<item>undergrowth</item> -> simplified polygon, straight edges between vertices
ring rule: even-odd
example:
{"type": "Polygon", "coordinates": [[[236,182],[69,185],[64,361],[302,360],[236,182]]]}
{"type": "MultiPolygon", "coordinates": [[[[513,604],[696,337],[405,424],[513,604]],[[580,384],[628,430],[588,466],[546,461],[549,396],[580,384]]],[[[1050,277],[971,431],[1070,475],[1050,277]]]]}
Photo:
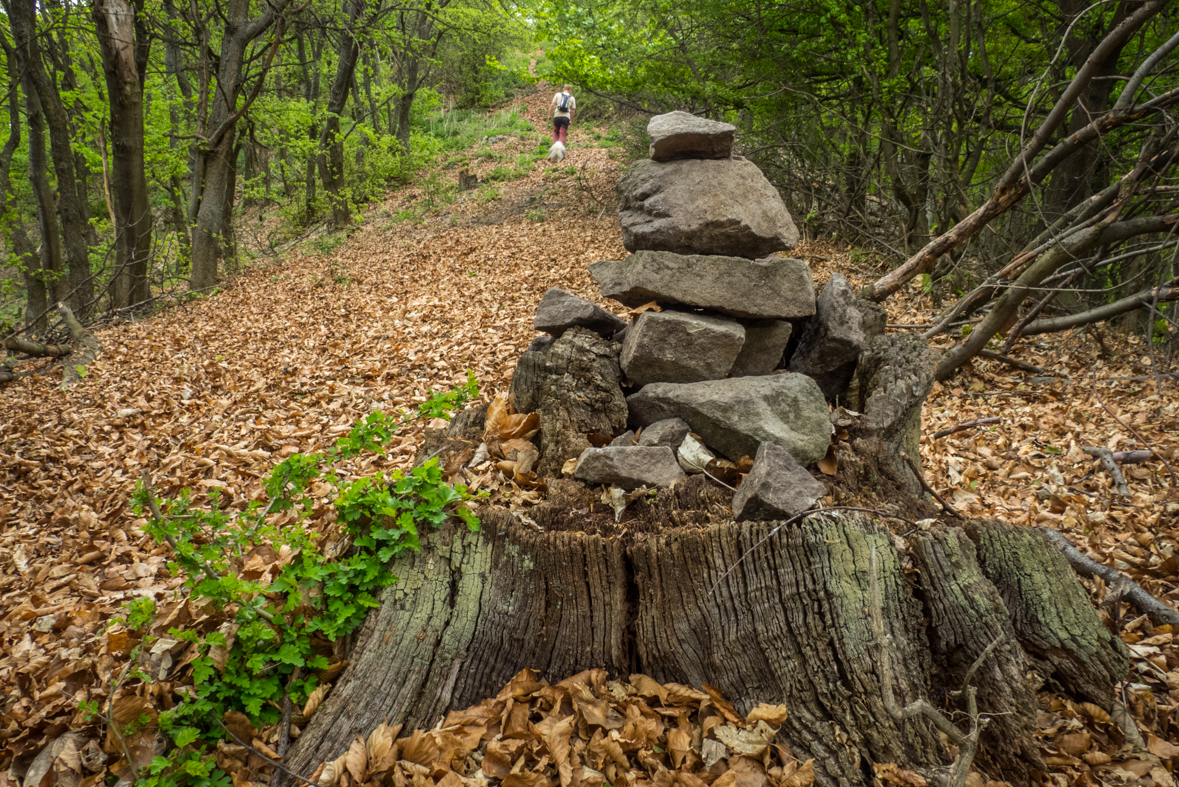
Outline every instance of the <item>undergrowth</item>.
{"type": "Polygon", "coordinates": [[[130,635],[139,639],[105,709],[92,702],[85,711],[102,716],[130,762],[125,739],[153,721],[171,740],[171,750],[142,769],[130,766],[131,775],[144,787],[231,787],[233,780],[217,767],[211,752],[219,741],[232,738],[224,721],[240,713],[256,728],[280,723],[284,707],[303,707],[321,682],[316,673],[328,669],[332,644],[357,630],[383,589],[397,580],[388,568],[390,561],[410,550],[418,551],[420,530],[441,526],[449,516],[457,516],[475,531],[480,523],[467,505],[472,498],[463,485],[447,486],[435,458],[409,471],[345,481],[339,475],[340,464],[365,453],[383,454],[399,427],[416,418],[444,417],[478,395],[478,384],[469,372],[467,384],[432,395],[413,414],[374,412],[356,423],[350,433],[325,452],[292,455],[273,468],[265,483],[265,499],[253,501],[243,512],[228,511],[214,489],[206,506],[197,506],[188,490],[171,499],[157,499],[149,481],[141,481],[133,498],[135,515],[147,517],[146,531],[159,543],[171,547],[170,573],[182,577],[191,605],[211,609],[221,625],[215,630],[168,629],[169,638],[194,645],[198,654],[191,662],[193,684],[174,706],[154,719],[146,710],[124,722],[130,692],[116,703],[114,696],[131,682],[150,683],[153,677],[141,667],[156,640],[147,634],[157,615],[152,598],[131,601],[122,622],[130,635]],[[317,500],[324,498],[326,483],[339,525],[351,539],[351,546],[335,560],[326,554],[324,538],[306,525],[317,500]]]}

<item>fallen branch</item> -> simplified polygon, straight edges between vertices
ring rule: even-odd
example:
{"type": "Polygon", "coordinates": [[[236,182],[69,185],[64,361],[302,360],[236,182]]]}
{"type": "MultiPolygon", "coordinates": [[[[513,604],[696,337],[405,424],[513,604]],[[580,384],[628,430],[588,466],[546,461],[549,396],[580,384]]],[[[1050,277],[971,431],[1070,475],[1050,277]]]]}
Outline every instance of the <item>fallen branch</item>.
{"type": "Polygon", "coordinates": [[[66,346],[54,344],[45,344],[18,338],[6,338],[3,345],[5,349],[31,356],[40,357],[59,357],[70,354],[71,349],[66,346]]]}
{"type": "Polygon", "coordinates": [[[964,430],[977,427],[1000,424],[1001,420],[1000,417],[987,417],[962,423],[946,429],[940,430],[934,433],[933,439],[939,439],[964,430]]]}
{"type": "Polygon", "coordinates": [[[1083,452],[1098,459],[1114,482],[1117,493],[1123,497],[1130,497],[1130,492],[1126,480],[1119,467],[1114,457],[1113,452],[1106,448],[1095,446],[1087,446],[1080,448],[1083,452]]]}
{"type": "Polygon", "coordinates": [[[1177,486],[1176,474],[1170,463],[1162,453],[1153,448],[1152,444],[1141,435],[1138,431],[1118,417],[1099,395],[1095,379],[1093,387],[1093,395],[1106,412],[1120,425],[1124,428],[1164,463],[1170,475],[1172,494],[1177,486]]]}
{"type": "Polygon", "coordinates": [[[1149,461],[1154,455],[1154,451],[1149,449],[1141,450],[1119,451],[1112,452],[1112,459],[1119,464],[1140,464],[1149,461]]]}
{"type": "Polygon", "coordinates": [[[1130,311],[1151,306],[1152,303],[1179,300],[1179,287],[1170,286],[1148,289],[1106,305],[1081,313],[1037,320],[1023,328],[1021,335],[1029,336],[1062,331],[1099,322],[1103,322],[1130,311]]]}
{"type": "Polygon", "coordinates": [[[1142,614],[1148,615],[1155,625],[1171,625],[1179,628],[1179,613],[1152,596],[1126,575],[1110,567],[1100,564],[1081,553],[1063,533],[1043,526],[1041,530],[1049,542],[1061,552],[1077,574],[1089,578],[1099,577],[1115,590],[1142,614]]]}
{"type": "Polygon", "coordinates": [[[66,325],[76,349],[72,359],[77,361],[63,366],[63,387],[71,385],[84,375],[85,366],[95,360],[102,347],[91,332],[77,320],[71,309],[63,303],[59,302],[58,309],[66,325]]]}
{"type": "Polygon", "coordinates": [[[999,353],[991,350],[983,349],[977,353],[979,356],[1000,362],[1026,372],[1043,375],[1044,370],[1033,365],[999,353]]]}
{"type": "MultiPolygon", "coordinates": [[[[290,744],[290,727],[292,712],[292,703],[290,695],[291,686],[301,677],[301,666],[296,666],[290,677],[283,695],[282,716],[280,724],[279,737],[276,750],[280,760],[285,760],[290,744]]],[[[279,787],[282,783],[281,775],[282,771],[276,769],[270,783],[272,787],[279,787]]]]}
{"type": "Polygon", "coordinates": [[[271,765],[281,772],[311,787],[319,787],[317,784],[301,776],[288,768],[281,762],[272,758],[254,746],[243,740],[234,733],[218,718],[214,716],[213,719],[223,731],[229,735],[236,743],[242,746],[266,763],[271,765]]]}

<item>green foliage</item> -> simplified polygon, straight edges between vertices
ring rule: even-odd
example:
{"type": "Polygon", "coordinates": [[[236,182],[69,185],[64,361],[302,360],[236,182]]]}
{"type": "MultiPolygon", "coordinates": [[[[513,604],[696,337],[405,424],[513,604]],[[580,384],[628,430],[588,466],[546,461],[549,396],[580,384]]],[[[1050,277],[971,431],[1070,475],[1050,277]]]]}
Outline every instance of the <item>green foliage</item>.
{"type": "MultiPolygon", "coordinates": [[[[376,411],[357,422],[330,450],[312,455],[294,454],[275,466],[264,483],[265,500],[251,501],[242,511],[223,505],[217,489],[210,492],[207,505],[198,505],[187,489],[172,499],[156,500],[152,491],[141,484],[133,498],[135,514],[148,517],[147,533],[173,550],[168,570],[180,578],[194,601],[214,606],[225,620],[218,629],[206,632],[170,629],[169,636],[197,645],[198,656],[191,661],[193,689],[178,705],[160,716],[159,725],[175,745],[169,756],[156,759],[143,773],[142,784],[164,787],[192,787],[230,784],[206,751],[226,734],[219,722],[229,710],[243,713],[258,727],[278,722],[284,693],[301,706],[318,684],[316,673],[329,667],[330,643],[357,630],[382,589],[396,581],[388,563],[409,550],[418,550],[421,529],[440,527],[449,516],[456,516],[474,531],[480,523],[468,506],[472,498],[463,485],[447,486],[436,458],[407,472],[345,480],[338,474],[344,463],[366,453],[383,455],[400,426],[414,419],[444,417],[478,395],[478,383],[470,372],[466,383],[449,391],[433,393],[411,414],[392,416],[376,411]],[[322,537],[306,525],[325,486],[332,489],[332,507],[352,546],[340,560],[328,559],[322,537]],[[248,558],[262,554],[281,556],[268,571],[248,573],[243,568],[248,558]]],[[[152,599],[137,599],[128,604],[124,626],[144,632],[152,626],[156,611],[152,599]]]]}

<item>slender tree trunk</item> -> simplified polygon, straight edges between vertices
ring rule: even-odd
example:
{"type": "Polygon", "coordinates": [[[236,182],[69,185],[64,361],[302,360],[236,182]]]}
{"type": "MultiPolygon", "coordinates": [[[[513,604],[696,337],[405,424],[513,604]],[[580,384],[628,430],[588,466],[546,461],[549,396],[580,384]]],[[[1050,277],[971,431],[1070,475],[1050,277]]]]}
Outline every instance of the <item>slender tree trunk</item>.
{"type": "Polygon", "coordinates": [[[113,284],[113,306],[119,308],[143,302],[151,297],[149,275],[152,240],[152,220],[145,167],[143,93],[136,48],[148,46],[138,34],[136,15],[142,13],[142,4],[133,7],[127,0],[94,0],[92,9],[99,40],[110,105],[111,148],[112,152],[111,194],[115,220],[116,275],[113,284]]]}
{"type": "MultiPolygon", "coordinates": [[[[218,66],[217,84],[209,119],[209,147],[206,157],[203,189],[193,235],[190,290],[210,289],[216,282],[224,230],[231,214],[233,193],[235,182],[236,122],[247,107],[237,107],[242,69],[246,48],[272,25],[290,0],[280,0],[254,19],[248,19],[249,0],[231,0],[228,6],[227,22],[224,29],[218,66]]],[[[281,26],[270,53],[271,61],[281,38],[281,26]]],[[[264,79],[267,70],[265,66],[257,79],[264,79]]]]}
{"type": "MultiPolygon", "coordinates": [[[[40,278],[44,282],[48,297],[55,302],[61,300],[67,291],[67,286],[64,276],[65,269],[60,231],[57,219],[56,200],[48,176],[49,165],[45,142],[45,126],[39,98],[26,74],[24,81],[29,134],[29,178],[37,205],[39,232],[41,237],[40,278]]],[[[34,313],[35,318],[45,314],[48,305],[34,313]]]]}
{"type": "Polygon", "coordinates": [[[350,202],[345,192],[343,142],[340,132],[340,116],[344,111],[352,84],[359,54],[359,43],[355,32],[356,24],[364,4],[364,0],[353,0],[348,4],[346,25],[342,35],[338,52],[337,69],[330,88],[327,106],[327,117],[319,137],[319,149],[318,160],[320,173],[332,212],[332,224],[341,229],[351,222],[350,202]]]}
{"type": "Polygon", "coordinates": [[[87,228],[79,195],[76,170],[70,135],[69,119],[56,86],[45,69],[35,24],[34,0],[10,0],[6,5],[20,65],[25,69],[39,98],[49,134],[50,151],[57,180],[58,192],[57,210],[61,220],[70,294],[67,300],[79,317],[84,317],[84,308],[91,302],[93,289],[87,240],[87,228]]]}
{"type": "Polygon", "coordinates": [[[8,99],[10,135],[0,153],[0,214],[6,218],[7,235],[13,259],[22,271],[26,292],[25,327],[35,334],[44,329],[47,321],[44,317],[48,307],[46,286],[42,274],[42,266],[19,215],[11,182],[11,164],[13,156],[21,141],[19,102],[20,95],[19,70],[5,39],[4,48],[8,57],[9,91],[8,99]]]}

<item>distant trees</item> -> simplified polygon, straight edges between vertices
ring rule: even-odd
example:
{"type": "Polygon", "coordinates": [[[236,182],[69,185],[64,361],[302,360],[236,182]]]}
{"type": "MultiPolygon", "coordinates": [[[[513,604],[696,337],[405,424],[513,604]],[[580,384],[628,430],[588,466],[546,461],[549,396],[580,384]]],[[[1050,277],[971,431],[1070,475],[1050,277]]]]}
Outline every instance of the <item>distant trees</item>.
{"type": "Polygon", "coordinates": [[[918,0],[783,0],[748,3],[699,0],[673,5],[642,0],[537,0],[540,38],[551,38],[550,68],[587,89],[654,112],[680,108],[737,123],[748,153],[770,174],[811,234],[829,234],[876,249],[891,268],[869,290],[880,301],[916,279],[928,291],[965,295],[934,322],[936,330],[989,315],[943,364],[943,376],[990,340],[1061,302],[1071,313],[1122,301],[1146,308],[1155,321],[1172,319],[1156,306],[1174,292],[1177,200],[1175,88],[1179,85],[1179,22],[1163,0],[1026,4],[1002,0],[952,0],[941,5],[918,0]],[[1069,287],[1101,293],[1060,293],[1069,287]]]}
{"type": "Polygon", "coordinates": [[[303,225],[325,219],[338,227],[349,224],[356,205],[414,168],[417,98],[448,88],[453,101],[468,102],[495,73],[486,63],[523,46],[527,31],[500,7],[485,0],[233,0],[91,0],[85,8],[53,0],[0,0],[9,132],[0,154],[0,229],[7,258],[0,264],[20,271],[14,281],[23,317],[13,307],[13,283],[0,298],[0,324],[18,322],[21,330],[45,329],[47,311],[62,299],[81,317],[138,305],[182,281],[196,293],[215,288],[225,265],[236,260],[235,218],[245,205],[277,204],[289,225],[303,225]]]}

